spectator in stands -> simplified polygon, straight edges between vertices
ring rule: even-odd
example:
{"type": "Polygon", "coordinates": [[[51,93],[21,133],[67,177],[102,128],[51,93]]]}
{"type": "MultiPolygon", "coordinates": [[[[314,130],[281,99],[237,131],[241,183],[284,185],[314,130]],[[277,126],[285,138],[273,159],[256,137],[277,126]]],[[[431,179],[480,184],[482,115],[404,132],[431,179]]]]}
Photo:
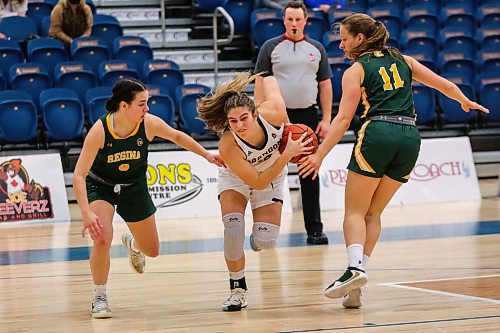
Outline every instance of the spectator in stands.
{"type": "Polygon", "coordinates": [[[0,19],[3,18],[13,16],[22,16],[22,17],[26,16],[26,13],[28,9],[28,0],[0,0],[0,19]]]}
{"type": "Polygon", "coordinates": [[[283,185],[287,172],[287,163],[294,156],[311,150],[305,147],[313,138],[304,141],[305,135],[296,141],[290,139],[281,155],[278,148],[282,136],[284,124],[288,122],[285,106],[277,81],[274,77],[266,77],[263,81],[265,95],[258,108],[251,98],[241,91],[260,74],[252,76],[248,73],[243,73],[229,83],[217,89],[215,93],[202,99],[198,107],[200,118],[207,123],[207,127],[222,134],[219,143],[219,150],[228,168],[219,169],[219,184],[218,188],[224,231],[224,255],[229,272],[231,296],[223,304],[222,311],[239,311],[247,306],[246,293],[244,242],[245,238],[245,209],[250,202],[253,216],[253,228],[250,237],[250,246],[255,251],[274,248],[279,235],[283,197],[283,185]]]}
{"type": "MultiPolygon", "coordinates": [[[[307,9],[303,3],[294,1],[287,4],[284,10],[284,16],[285,34],[271,39],[265,42],[260,50],[254,72],[266,72],[266,75],[272,75],[278,80],[285,102],[289,119],[291,123],[305,124],[314,130],[317,136],[324,138],[330,126],[333,94],[331,80],[332,75],[326,51],[322,44],[304,35],[304,31],[307,21],[307,9]],[[319,122],[317,106],[318,94],[323,118],[319,122]]],[[[320,202],[320,186],[319,179],[310,178],[300,178],[303,215],[307,236],[306,243],[315,245],[328,244],[328,238],[323,232],[323,225],[321,221],[320,202]]],[[[255,99],[260,100],[264,93],[262,86],[263,77],[258,77],[255,82],[255,99]]]]}
{"type": "Polygon", "coordinates": [[[327,13],[332,9],[337,9],[341,8],[345,6],[346,0],[305,0],[304,3],[306,4],[307,8],[311,8],[312,10],[316,10],[321,11],[325,13],[327,13]]]}
{"type": "Polygon", "coordinates": [[[75,168],[73,183],[75,195],[80,208],[83,222],[82,237],[88,231],[94,243],[90,257],[90,264],[94,285],[94,293],[91,314],[94,318],[111,318],[111,312],[108,306],[106,287],[110,266],[109,253],[113,236],[112,222],[115,211],[125,220],[130,231],[122,235],[122,242],[129,252],[131,267],[138,273],[143,273],[145,268],[145,256],[156,257],[159,253],[159,242],[154,215],[156,208],[148,192],[146,173],[148,164],[147,160],[149,143],[157,136],[170,140],[182,147],[204,157],[209,162],[221,166],[225,166],[219,156],[210,153],[188,135],[172,128],[159,118],[149,114],[147,102],[149,97],[147,89],[140,81],[125,79],[117,82],[113,88],[113,94],[106,104],[106,108],[109,112],[93,125],[86,138],[75,168]]]}
{"type": "Polygon", "coordinates": [[[75,38],[83,36],[86,37],[90,36],[93,23],[93,15],[90,6],[83,0],[60,0],[58,4],[53,8],[51,15],[51,25],[49,31],[49,37],[59,38],[66,44],[67,48],[75,38]]]}
{"type": "Polygon", "coordinates": [[[320,166],[324,158],[340,140],[349,126],[359,104],[363,104],[364,110],[362,117],[365,121],[360,130],[349,162],[345,194],[345,210],[343,226],[348,262],[348,267],[343,275],[326,288],[324,295],[333,298],[343,298],[342,305],[347,308],[361,308],[361,288],[369,281],[365,272],[370,257],[381,232],[381,214],[395,193],[403,183],[407,182],[416,162],[420,148],[420,136],[415,125],[415,113],[411,83],[415,80],[436,89],[449,98],[457,101],[465,112],[476,109],[489,114],[488,109],[468,99],[455,84],[436,74],[413,58],[401,54],[397,49],[385,46],[390,35],[383,23],[375,20],[368,15],[356,13],[345,18],[340,25],[340,47],[354,63],[345,72],[342,79],[343,91],[337,116],[333,120],[331,129],[315,154],[309,156],[299,167],[299,175],[316,177],[320,166]]]}

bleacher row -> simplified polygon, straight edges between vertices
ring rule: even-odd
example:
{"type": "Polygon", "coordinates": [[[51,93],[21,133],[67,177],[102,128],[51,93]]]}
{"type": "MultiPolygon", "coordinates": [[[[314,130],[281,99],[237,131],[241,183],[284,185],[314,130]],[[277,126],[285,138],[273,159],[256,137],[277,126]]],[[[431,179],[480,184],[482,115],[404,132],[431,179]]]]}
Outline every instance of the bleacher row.
{"type": "MultiPolygon", "coordinates": [[[[105,111],[105,102],[111,95],[111,88],[117,80],[127,78],[139,79],[146,83],[151,96],[149,102],[150,112],[160,117],[173,127],[178,127],[190,133],[205,133],[204,124],[196,118],[196,100],[210,91],[209,87],[197,84],[184,84],[184,77],[178,65],[173,61],[153,59],[153,51],[145,39],[134,36],[122,36],[122,30],[117,20],[110,16],[97,14],[91,37],[76,38],[71,44],[69,54],[60,40],[44,37],[28,40],[26,56],[15,40],[0,40],[0,90],[6,90],[1,93],[0,104],[3,114],[0,118],[1,139],[5,143],[18,143],[43,138],[45,142],[74,140],[82,137],[86,125],[92,125],[105,111]]],[[[31,34],[34,25],[29,23],[31,18],[16,17],[0,21],[0,30],[10,36],[15,34],[19,40],[31,34]],[[2,29],[6,21],[9,29],[2,29]]]]}

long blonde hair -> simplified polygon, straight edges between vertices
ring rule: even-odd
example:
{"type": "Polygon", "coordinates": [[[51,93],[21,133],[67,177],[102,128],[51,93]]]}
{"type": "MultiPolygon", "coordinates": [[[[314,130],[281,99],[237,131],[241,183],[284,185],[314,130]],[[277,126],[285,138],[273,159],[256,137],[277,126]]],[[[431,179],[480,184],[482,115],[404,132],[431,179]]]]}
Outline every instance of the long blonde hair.
{"type": "Polygon", "coordinates": [[[380,51],[384,49],[388,49],[392,56],[401,56],[401,53],[395,47],[387,47],[386,43],[390,36],[388,31],[383,23],[374,19],[367,14],[359,13],[354,13],[345,18],[340,25],[346,29],[352,36],[356,36],[360,33],[366,37],[365,41],[350,51],[346,52],[347,56],[355,60],[359,58],[362,54],[373,51],[380,51]]]}
{"type": "Polygon", "coordinates": [[[206,127],[216,132],[221,132],[227,128],[228,124],[228,119],[227,115],[230,110],[237,107],[247,107],[254,116],[256,112],[256,106],[254,102],[247,94],[243,93],[244,88],[246,87],[258,77],[261,73],[253,75],[248,71],[240,74],[238,76],[228,83],[219,87],[216,91],[202,98],[198,104],[198,112],[199,118],[206,123],[206,127]]]}

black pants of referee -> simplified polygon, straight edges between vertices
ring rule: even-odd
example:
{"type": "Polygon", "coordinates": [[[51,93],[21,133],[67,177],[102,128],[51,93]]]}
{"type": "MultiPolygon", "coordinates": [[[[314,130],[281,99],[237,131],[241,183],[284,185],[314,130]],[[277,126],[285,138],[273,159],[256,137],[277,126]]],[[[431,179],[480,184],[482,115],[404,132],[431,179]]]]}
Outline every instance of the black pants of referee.
{"type": "MultiPolygon", "coordinates": [[[[310,235],[316,232],[323,232],[323,225],[321,221],[320,206],[320,186],[319,177],[313,180],[312,181],[312,174],[305,178],[300,177],[301,194],[302,200],[302,205],[305,227],[307,234],[310,235]]],[[[314,105],[310,107],[302,109],[287,109],[288,116],[291,123],[295,123],[307,125],[315,132],[319,122],[318,119],[316,106],[314,105]]]]}

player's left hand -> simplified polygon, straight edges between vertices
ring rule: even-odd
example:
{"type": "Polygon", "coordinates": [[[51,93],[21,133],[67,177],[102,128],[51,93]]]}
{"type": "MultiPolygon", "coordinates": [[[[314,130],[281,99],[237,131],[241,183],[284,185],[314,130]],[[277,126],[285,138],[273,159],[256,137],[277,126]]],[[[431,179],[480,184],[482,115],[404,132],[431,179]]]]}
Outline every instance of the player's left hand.
{"type": "Polygon", "coordinates": [[[305,157],[299,161],[298,169],[300,177],[304,178],[308,177],[312,172],[313,174],[312,179],[314,180],[317,176],[318,175],[319,167],[321,166],[322,160],[318,154],[314,153],[305,157]]]}
{"type": "Polygon", "coordinates": [[[465,103],[461,104],[461,108],[466,112],[468,112],[472,109],[475,109],[487,114],[490,113],[489,109],[488,109],[481,105],[475,102],[469,100],[465,103]]]}
{"type": "Polygon", "coordinates": [[[208,162],[215,164],[220,167],[226,167],[226,166],[223,160],[219,154],[213,154],[209,153],[206,158],[208,162]]]}

